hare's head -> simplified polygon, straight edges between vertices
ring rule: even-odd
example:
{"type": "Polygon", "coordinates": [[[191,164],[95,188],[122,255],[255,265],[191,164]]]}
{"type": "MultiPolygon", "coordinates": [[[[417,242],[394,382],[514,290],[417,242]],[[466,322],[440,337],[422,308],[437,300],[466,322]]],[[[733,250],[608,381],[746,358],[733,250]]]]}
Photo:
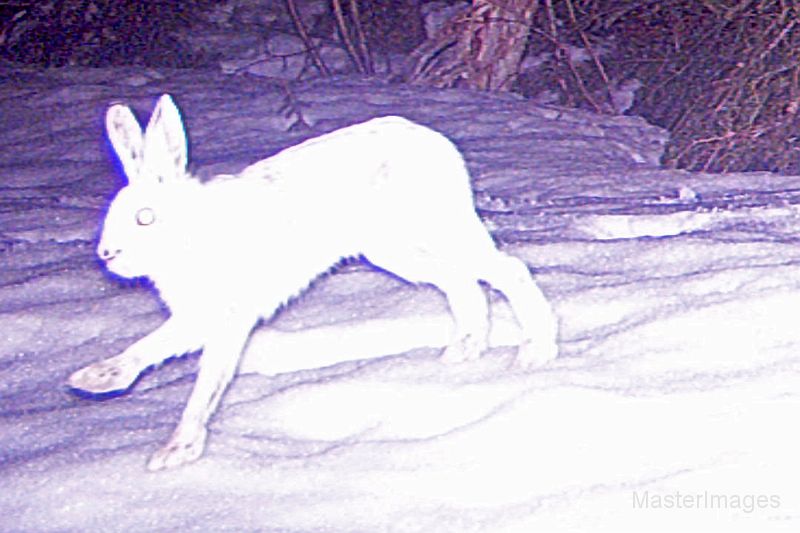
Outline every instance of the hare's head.
{"type": "Polygon", "coordinates": [[[144,133],[129,107],[116,104],[109,108],[106,118],[107,133],[123,167],[128,183],[112,201],[105,219],[97,253],[109,270],[123,277],[151,276],[178,254],[181,240],[181,204],[188,202],[187,190],[198,183],[187,174],[187,142],[180,114],[170,96],[165,94],[159,100],[144,133]]]}

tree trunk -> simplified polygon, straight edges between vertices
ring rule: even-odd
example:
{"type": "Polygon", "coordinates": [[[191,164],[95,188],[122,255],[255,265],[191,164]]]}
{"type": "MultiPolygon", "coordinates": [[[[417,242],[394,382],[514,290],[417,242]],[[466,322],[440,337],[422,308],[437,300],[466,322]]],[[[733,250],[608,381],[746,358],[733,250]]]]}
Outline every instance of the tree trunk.
{"type": "Polygon", "coordinates": [[[412,52],[410,73],[408,77],[410,82],[445,87],[464,87],[486,90],[509,90],[518,73],[518,69],[526,44],[532,19],[539,0],[473,0],[470,9],[453,17],[434,35],[412,52]]]}

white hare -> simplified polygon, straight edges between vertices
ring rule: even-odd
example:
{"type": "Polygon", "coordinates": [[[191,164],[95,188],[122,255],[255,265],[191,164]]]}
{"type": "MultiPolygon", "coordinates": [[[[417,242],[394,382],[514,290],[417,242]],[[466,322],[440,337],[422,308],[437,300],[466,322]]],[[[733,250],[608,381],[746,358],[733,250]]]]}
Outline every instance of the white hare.
{"type": "Polygon", "coordinates": [[[109,271],[126,278],[149,277],[172,315],[163,325],[116,356],[78,370],[69,378],[69,386],[95,393],[127,389],[143,370],[168,358],[203,349],[194,390],[170,441],[147,463],[150,470],[172,467],[198,459],[205,445],[207,423],[232,378],[252,329],[343,258],[358,257],[411,282],[435,284],[446,296],[455,324],[453,338],[442,357],[456,361],[476,359],[487,346],[488,306],[479,279],[505,294],[521,328],[522,340],[517,359],[524,367],[543,363],[556,357],[556,318],[523,262],[499,251],[474,211],[468,172],[459,151],[444,135],[399,117],[381,117],[314,138],[251,165],[236,176],[219,176],[205,183],[187,174],[187,140],[180,114],[169,95],[161,96],[144,133],[129,107],[115,104],[107,112],[106,129],[129,181],[109,206],[97,252],[109,271]]]}

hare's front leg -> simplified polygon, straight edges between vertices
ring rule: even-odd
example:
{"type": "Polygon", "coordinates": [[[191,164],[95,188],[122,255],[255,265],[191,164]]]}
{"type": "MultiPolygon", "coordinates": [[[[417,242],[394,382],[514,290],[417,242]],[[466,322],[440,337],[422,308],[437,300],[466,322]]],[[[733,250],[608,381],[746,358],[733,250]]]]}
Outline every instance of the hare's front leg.
{"type": "Polygon", "coordinates": [[[200,360],[200,367],[195,386],[178,425],[166,445],[152,456],[147,466],[152,471],[175,467],[196,460],[203,452],[207,433],[206,424],[216,408],[227,386],[233,377],[250,333],[257,320],[243,320],[237,321],[229,316],[220,320],[212,326],[213,330],[207,335],[204,350],[200,360]]]}
{"type": "Polygon", "coordinates": [[[68,385],[73,388],[97,394],[128,389],[143,370],[174,356],[179,356],[199,349],[201,345],[197,331],[193,332],[190,324],[177,317],[171,317],[156,330],[134,343],[119,355],[94,363],[75,372],[68,378],[68,385]]]}

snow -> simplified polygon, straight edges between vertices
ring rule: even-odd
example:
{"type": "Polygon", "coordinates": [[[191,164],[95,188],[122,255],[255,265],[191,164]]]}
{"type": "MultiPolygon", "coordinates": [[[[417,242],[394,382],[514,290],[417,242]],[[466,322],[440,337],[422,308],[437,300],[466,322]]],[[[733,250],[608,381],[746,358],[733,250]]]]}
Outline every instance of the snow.
{"type": "Polygon", "coordinates": [[[290,84],[204,72],[63,69],[46,72],[5,68],[0,86],[0,265],[0,529],[10,531],[268,531],[272,532],[797,531],[800,526],[796,419],[799,409],[800,285],[800,177],[759,174],[702,175],[658,168],[657,162],[666,134],[639,119],[536,106],[512,95],[401,86],[346,78],[290,84]],[[462,149],[472,170],[478,210],[502,247],[527,262],[560,318],[560,358],[539,369],[524,372],[511,365],[517,331],[503,297],[492,293],[492,350],[476,363],[444,364],[437,357],[451,324],[443,297],[431,287],[416,287],[354,263],[322,278],[252,337],[241,371],[212,420],[207,450],[198,462],[159,474],[145,471],[145,460],[169,437],[192,387],[198,357],[176,359],[143,375],[129,392],[102,398],[78,396],[64,385],[72,371],[116,353],[163,322],[165,313],[147,283],[121,283],[104,273],[93,252],[106,203],[123,182],[101,128],[106,107],[115,101],[130,104],[145,118],[160,93],[171,92],[184,112],[197,174],[228,173],[309,137],[379,115],[402,115],[443,132],[462,149]]]}

